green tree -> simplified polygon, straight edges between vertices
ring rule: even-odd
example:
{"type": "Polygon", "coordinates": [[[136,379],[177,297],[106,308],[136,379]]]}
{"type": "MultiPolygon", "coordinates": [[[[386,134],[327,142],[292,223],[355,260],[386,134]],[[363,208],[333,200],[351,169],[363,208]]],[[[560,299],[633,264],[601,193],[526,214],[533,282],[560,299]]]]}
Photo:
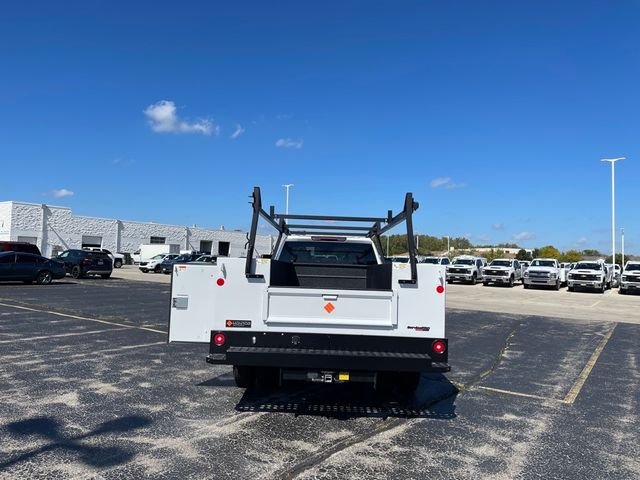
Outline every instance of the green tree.
{"type": "Polygon", "coordinates": [[[601,256],[601,254],[598,250],[590,249],[586,249],[582,251],[583,256],[601,256]]]}
{"type": "Polygon", "coordinates": [[[539,257],[546,258],[550,258],[557,259],[561,256],[561,252],[556,248],[550,245],[543,247],[539,250],[539,257]]]}
{"type": "Polygon", "coordinates": [[[520,249],[516,255],[516,259],[519,260],[532,260],[532,257],[530,253],[529,253],[524,249],[520,249]]]}
{"type": "Polygon", "coordinates": [[[563,253],[560,257],[560,261],[562,262],[571,263],[575,263],[581,261],[583,257],[583,255],[579,252],[575,250],[570,250],[568,251],[563,253]]]}
{"type": "MultiPolygon", "coordinates": [[[[622,265],[622,254],[620,253],[616,253],[616,264],[621,265],[622,265]]],[[[605,262],[611,264],[612,256],[610,255],[606,257],[605,262]]]]}

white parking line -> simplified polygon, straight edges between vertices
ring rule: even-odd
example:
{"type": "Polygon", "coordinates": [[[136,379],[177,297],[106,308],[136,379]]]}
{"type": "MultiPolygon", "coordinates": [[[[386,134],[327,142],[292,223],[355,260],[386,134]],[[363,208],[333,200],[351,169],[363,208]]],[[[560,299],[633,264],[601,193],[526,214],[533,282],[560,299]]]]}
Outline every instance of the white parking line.
{"type": "Polygon", "coordinates": [[[122,330],[126,330],[128,328],[122,327],[121,328],[98,330],[89,331],[81,332],[77,332],[61,334],[41,336],[21,338],[14,339],[8,340],[1,340],[0,344],[6,344],[20,342],[24,342],[40,340],[47,340],[52,338],[67,337],[73,336],[86,335],[109,332],[122,330]]]}
{"type": "Polygon", "coordinates": [[[515,391],[501,389],[490,387],[482,386],[478,386],[477,389],[492,392],[521,397],[529,398],[546,401],[552,401],[562,403],[568,403],[563,400],[551,397],[545,397],[537,395],[524,393],[515,391]]]}
{"type": "Polygon", "coordinates": [[[132,329],[137,329],[167,335],[167,332],[147,327],[143,327],[104,320],[80,316],[61,313],[53,311],[37,309],[28,307],[14,305],[10,304],[0,303],[0,306],[8,307],[23,310],[49,314],[69,318],[75,319],[95,322],[117,326],[132,329]]]}

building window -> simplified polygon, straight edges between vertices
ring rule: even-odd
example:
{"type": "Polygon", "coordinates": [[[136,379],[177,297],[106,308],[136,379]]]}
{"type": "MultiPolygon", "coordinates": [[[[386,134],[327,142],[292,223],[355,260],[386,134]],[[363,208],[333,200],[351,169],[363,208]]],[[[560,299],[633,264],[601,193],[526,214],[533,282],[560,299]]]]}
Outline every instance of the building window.
{"type": "Polygon", "coordinates": [[[34,244],[34,245],[37,244],[37,237],[25,236],[18,236],[17,239],[18,242],[24,242],[34,244]]]}
{"type": "Polygon", "coordinates": [[[151,236],[150,239],[150,244],[165,244],[166,240],[166,237],[151,236]]]}
{"type": "Polygon", "coordinates": [[[213,246],[213,242],[211,241],[201,240],[200,242],[200,246],[199,251],[203,253],[208,253],[209,255],[212,251],[213,246]]]}
{"type": "Polygon", "coordinates": [[[229,256],[230,246],[230,242],[227,242],[222,241],[218,242],[218,255],[223,256],[229,256]]]}
{"type": "Polygon", "coordinates": [[[81,248],[101,248],[102,246],[102,237],[100,236],[95,236],[83,235],[82,238],[81,248]]]}

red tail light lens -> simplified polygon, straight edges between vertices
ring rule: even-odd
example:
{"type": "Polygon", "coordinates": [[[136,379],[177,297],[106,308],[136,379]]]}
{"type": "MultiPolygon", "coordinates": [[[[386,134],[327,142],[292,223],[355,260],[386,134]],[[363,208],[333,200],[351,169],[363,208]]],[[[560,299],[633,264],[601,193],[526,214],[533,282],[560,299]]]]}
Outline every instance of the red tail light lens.
{"type": "Polygon", "coordinates": [[[432,349],[435,353],[440,354],[445,352],[446,348],[446,344],[439,340],[435,340],[432,345],[432,349]]]}
{"type": "Polygon", "coordinates": [[[223,286],[225,284],[225,280],[223,278],[219,278],[216,280],[216,284],[219,286],[223,286]]]}
{"type": "Polygon", "coordinates": [[[438,285],[436,288],[437,293],[441,294],[444,293],[445,290],[443,286],[442,285],[438,285]]]}
{"type": "Polygon", "coordinates": [[[224,334],[222,333],[218,333],[214,335],[213,339],[214,343],[218,346],[222,346],[225,342],[226,339],[224,334]]]}

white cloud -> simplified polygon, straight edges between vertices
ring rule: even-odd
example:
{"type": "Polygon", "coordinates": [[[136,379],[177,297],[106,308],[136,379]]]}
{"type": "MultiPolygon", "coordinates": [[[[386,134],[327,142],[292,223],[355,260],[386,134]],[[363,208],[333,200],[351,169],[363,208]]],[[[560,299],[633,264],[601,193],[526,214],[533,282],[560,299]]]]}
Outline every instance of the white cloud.
{"type": "Polygon", "coordinates": [[[199,119],[194,122],[188,122],[178,118],[176,104],[172,101],[162,100],[154,104],[148,106],[143,112],[147,117],[151,128],[154,132],[163,133],[199,133],[204,135],[219,134],[220,128],[208,119],[199,119]]]}
{"type": "Polygon", "coordinates": [[[451,178],[447,177],[438,177],[440,178],[433,179],[430,183],[430,184],[432,188],[437,188],[441,186],[445,185],[451,181],[451,178]]]}
{"type": "Polygon", "coordinates": [[[503,223],[494,223],[496,224],[492,224],[492,229],[497,230],[504,230],[505,227],[503,223]]]}
{"type": "Polygon", "coordinates": [[[586,244],[588,240],[586,237],[582,237],[577,240],[576,240],[575,244],[579,246],[586,244]]]}
{"type": "Polygon", "coordinates": [[[530,232],[523,231],[512,235],[512,239],[515,241],[518,241],[531,240],[535,238],[535,234],[534,234],[530,232]]]}
{"type": "Polygon", "coordinates": [[[287,138],[281,138],[276,141],[275,146],[281,148],[286,148],[301,149],[303,146],[303,139],[293,140],[295,139],[287,138]]]}
{"type": "Polygon", "coordinates": [[[56,198],[61,198],[70,197],[74,195],[74,192],[64,188],[61,189],[56,189],[51,192],[51,195],[56,198]]]}
{"type": "Polygon", "coordinates": [[[430,183],[431,188],[438,188],[443,186],[447,189],[452,189],[463,188],[467,185],[463,183],[454,183],[450,177],[439,177],[434,179],[430,183]]]}
{"type": "Polygon", "coordinates": [[[244,128],[239,124],[237,124],[236,127],[235,131],[231,134],[230,138],[232,139],[236,139],[240,136],[245,132],[245,128],[244,128]]]}

